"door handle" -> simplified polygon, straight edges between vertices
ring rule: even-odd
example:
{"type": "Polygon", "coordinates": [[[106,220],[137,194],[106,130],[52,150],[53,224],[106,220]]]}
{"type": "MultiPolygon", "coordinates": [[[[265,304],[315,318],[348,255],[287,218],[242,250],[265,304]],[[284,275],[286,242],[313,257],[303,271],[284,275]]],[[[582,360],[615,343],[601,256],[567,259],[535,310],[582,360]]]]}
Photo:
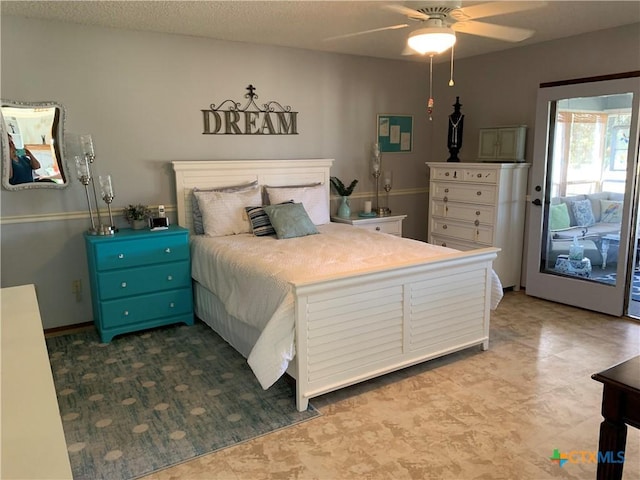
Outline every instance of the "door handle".
{"type": "Polygon", "coordinates": [[[531,203],[537,206],[541,206],[542,204],[541,200],[539,199],[534,199],[531,203]]]}

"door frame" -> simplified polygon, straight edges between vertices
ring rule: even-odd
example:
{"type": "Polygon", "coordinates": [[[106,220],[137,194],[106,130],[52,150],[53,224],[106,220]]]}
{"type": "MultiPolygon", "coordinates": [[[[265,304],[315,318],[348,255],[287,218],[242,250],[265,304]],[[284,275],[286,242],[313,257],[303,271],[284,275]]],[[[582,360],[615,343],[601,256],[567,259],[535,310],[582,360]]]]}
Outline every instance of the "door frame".
{"type": "Polygon", "coordinates": [[[530,197],[532,204],[529,209],[526,290],[526,294],[620,317],[626,310],[629,299],[630,260],[629,253],[630,238],[635,241],[635,225],[630,220],[635,217],[638,177],[638,146],[640,134],[638,117],[640,102],[640,71],[621,74],[541,84],[536,101],[536,119],[534,141],[534,157],[531,170],[530,197]],[[618,254],[617,275],[618,280],[614,286],[572,277],[542,272],[541,266],[543,234],[547,230],[543,213],[550,205],[550,193],[547,160],[552,154],[554,130],[549,128],[554,102],[564,99],[580,97],[588,97],[628,92],[633,92],[632,109],[623,214],[620,233],[620,246],[618,254]]]}

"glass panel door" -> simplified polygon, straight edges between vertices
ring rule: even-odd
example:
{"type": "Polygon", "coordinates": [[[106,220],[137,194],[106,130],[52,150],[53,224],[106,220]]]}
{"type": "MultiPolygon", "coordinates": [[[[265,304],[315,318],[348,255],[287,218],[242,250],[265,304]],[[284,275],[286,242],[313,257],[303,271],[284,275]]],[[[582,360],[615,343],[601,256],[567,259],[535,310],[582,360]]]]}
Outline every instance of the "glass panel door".
{"type": "Polygon", "coordinates": [[[635,196],[638,130],[638,78],[552,87],[539,90],[532,174],[533,191],[530,212],[526,292],[531,295],[615,315],[623,314],[629,250],[631,230],[629,221],[635,196]]]}

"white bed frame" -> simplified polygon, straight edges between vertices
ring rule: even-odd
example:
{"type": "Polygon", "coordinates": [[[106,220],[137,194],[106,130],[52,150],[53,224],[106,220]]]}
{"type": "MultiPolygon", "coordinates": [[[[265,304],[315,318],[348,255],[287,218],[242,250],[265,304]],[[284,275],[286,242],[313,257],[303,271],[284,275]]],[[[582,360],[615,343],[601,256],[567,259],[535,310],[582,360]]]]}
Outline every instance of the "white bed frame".
{"type": "MultiPolygon", "coordinates": [[[[423,263],[408,263],[401,267],[356,273],[315,282],[293,284],[295,299],[295,331],[296,355],[287,372],[295,378],[297,409],[302,411],[307,409],[309,399],[334,390],[476,345],[488,349],[492,271],[492,262],[500,249],[486,248],[446,255],[423,263]]],[[[329,189],[331,159],[295,160],[172,161],[176,183],[178,224],[192,230],[191,189],[234,185],[257,180],[260,185],[282,186],[321,182],[329,189]]]]}

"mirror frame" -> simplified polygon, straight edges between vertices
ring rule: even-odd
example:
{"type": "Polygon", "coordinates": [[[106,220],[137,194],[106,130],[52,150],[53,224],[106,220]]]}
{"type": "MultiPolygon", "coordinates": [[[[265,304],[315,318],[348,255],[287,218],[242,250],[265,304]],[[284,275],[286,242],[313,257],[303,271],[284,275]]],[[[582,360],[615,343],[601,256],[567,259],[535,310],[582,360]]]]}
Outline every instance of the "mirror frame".
{"type": "Polygon", "coordinates": [[[1,184],[7,190],[14,191],[44,188],[62,189],[68,187],[70,183],[70,172],[66,162],[64,133],[65,111],[63,105],[55,101],[27,102],[9,100],[1,99],[0,109],[5,107],[22,108],[47,108],[56,107],[56,114],[54,117],[52,129],[53,135],[53,146],[57,159],[59,168],[64,181],[63,183],[45,182],[36,182],[16,184],[14,185],[9,183],[9,170],[8,165],[11,160],[9,156],[8,132],[5,126],[4,116],[0,115],[3,119],[0,122],[0,152],[2,175],[1,184]]]}

